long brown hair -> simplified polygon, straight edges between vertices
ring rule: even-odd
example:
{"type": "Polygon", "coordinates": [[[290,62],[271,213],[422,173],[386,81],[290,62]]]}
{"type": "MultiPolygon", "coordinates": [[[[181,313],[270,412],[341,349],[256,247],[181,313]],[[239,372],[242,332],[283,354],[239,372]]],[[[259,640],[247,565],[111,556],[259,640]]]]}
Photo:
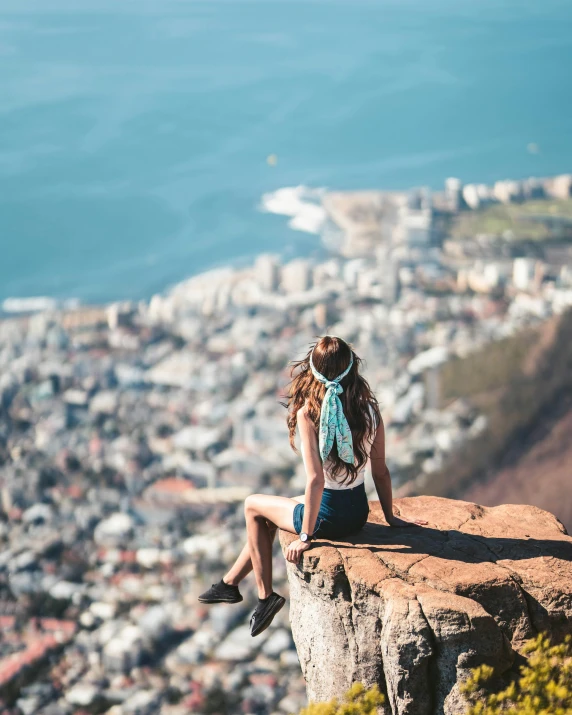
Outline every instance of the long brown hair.
{"type": "Polygon", "coordinates": [[[291,447],[296,452],[295,439],[297,423],[297,412],[304,406],[317,431],[319,426],[322,402],[327,388],[313,376],[310,366],[310,356],[316,370],[329,380],[333,380],[345,371],[353,355],[353,364],[349,372],[340,383],[343,389],[340,398],[352,435],[355,460],[353,465],[345,462],[339,457],[336,441],[327,459],[331,476],[335,478],[344,474],[343,483],[352,484],[367,461],[368,455],[366,449],[367,443],[372,441],[381,419],[378,403],[373,394],[368,383],[359,371],[362,361],[355,353],[350,345],[340,338],[332,336],[324,336],[313,345],[303,359],[292,363],[291,380],[287,395],[288,416],[287,420],[291,447]]]}

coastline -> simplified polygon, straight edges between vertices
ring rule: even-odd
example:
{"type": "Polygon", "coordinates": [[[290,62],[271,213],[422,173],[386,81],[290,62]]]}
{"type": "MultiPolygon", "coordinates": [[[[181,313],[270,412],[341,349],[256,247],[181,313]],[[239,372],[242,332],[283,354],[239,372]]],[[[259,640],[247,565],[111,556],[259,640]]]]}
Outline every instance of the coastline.
{"type": "MultiPolygon", "coordinates": [[[[452,198],[447,192],[415,187],[405,190],[368,189],[344,191],[310,187],[303,185],[284,187],[261,195],[257,211],[286,218],[288,229],[318,238],[315,245],[306,252],[292,252],[287,245],[286,251],[268,251],[283,260],[310,256],[325,259],[328,254],[344,256],[348,258],[372,253],[372,245],[387,239],[379,225],[383,212],[391,214],[391,222],[395,223],[395,214],[407,201],[412,192],[425,191],[439,207],[449,210],[448,202],[453,201],[452,211],[459,211],[458,201],[463,201],[466,209],[474,211],[493,202],[508,203],[527,199],[525,191],[533,192],[542,186],[564,179],[569,174],[560,174],[553,177],[498,180],[492,185],[470,183],[463,186],[457,178],[446,181],[459,182],[458,197],[452,198]]],[[[140,298],[130,297],[118,300],[84,301],[72,296],[59,299],[49,295],[6,296],[0,304],[0,319],[16,315],[46,310],[68,310],[79,306],[104,307],[117,302],[141,301],[148,302],[156,295],[165,295],[182,285],[218,270],[228,269],[238,271],[252,267],[258,257],[267,251],[235,257],[233,260],[219,260],[172,283],[167,283],[162,290],[152,292],[140,298]]]]}

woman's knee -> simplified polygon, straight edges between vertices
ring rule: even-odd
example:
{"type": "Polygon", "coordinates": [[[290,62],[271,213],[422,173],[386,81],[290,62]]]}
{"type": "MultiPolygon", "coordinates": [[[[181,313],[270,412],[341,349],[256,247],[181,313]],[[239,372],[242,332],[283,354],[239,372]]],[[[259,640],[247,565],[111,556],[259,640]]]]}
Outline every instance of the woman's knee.
{"type": "Polygon", "coordinates": [[[256,518],[265,522],[270,531],[276,531],[278,527],[266,516],[264,506],[264,495],[259,495],[255,494],[249,496],[245,499],[244,508],[246,518],[256,518]]]}
{"type": "Polygon", "coordinates": [[[250,516],[251,517],[259,515],[259,495],[256,494],[247,496],[244,503],[244,508],[245,516],[250,516]]]}

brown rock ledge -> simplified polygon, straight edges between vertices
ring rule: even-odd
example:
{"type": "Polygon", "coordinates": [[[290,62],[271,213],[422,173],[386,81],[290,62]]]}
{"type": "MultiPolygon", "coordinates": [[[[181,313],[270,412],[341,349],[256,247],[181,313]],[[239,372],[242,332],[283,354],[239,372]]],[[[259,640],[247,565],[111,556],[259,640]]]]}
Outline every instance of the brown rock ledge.
{"type": "MultiPolygon", "coordinates": [[[[559,637],[572,631],[572,540],[556,517],[533,506],[507,505],[489,508],[466,502],[432,497],[396,499],[395,508],[404,518],[421,518],[430,522],[427,527],[390,528],[385,523],[378,502],[371,502],[370,521],[360,533],[344,542],[316,540],[299,565],[288,564],[291,624],[310,700],[321,701],[340,695],[355,681],[376,684],[387,694],[388,710],[393,715],[456,715],[466,708],[458,687],[470,669],[486,662],[502,673],[510,669],[523,642],[543,630],[559,637]]],[[[280,538],[283,549],[295,536],[282,531],[280,538]]]]}

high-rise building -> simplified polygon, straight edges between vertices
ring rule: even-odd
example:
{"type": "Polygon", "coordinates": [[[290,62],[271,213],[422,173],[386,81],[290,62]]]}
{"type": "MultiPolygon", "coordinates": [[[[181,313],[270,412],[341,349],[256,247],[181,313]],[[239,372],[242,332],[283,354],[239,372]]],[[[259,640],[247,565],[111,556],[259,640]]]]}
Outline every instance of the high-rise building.
{"type": "Polygon", "coordinates": [[[388,305],[392,305],[398,301],[401,287],[399,276],[399,263],[393,259],[390,259],[385,269],[383,278],[382,287],[383,300],[388,305]]]}
{"type": "Polygon", "coordinates": [[[508,203],[521,200],[523,196],[523,183],[519,181],[509,180],[502,181],[498,181],[494,184],[493,191],[495,198],[502,203],[508,203]]]}
{"type": "Polygon", "coordinates": [[[536,260],[532,258],[521,257],[514,260],[513,269],[513,283],[516,288],[524,291],[529,290],[532,286],[535,278],[536,260]]]}
{"type": "Polygon", "coordinates": [[[382,299],[386,305],[390,306],[397,302],[399,298],[401,285],[399,276],[400,264],[398,259],[388,249],[384,248],[377,252],[377,263],[379,267],[379,271],[382,299]]]}
{"type": "Polygon", "coordinates": [[[318,263],[313,269],[312,276],[313,286],[320,286],[328,283],[334,280],[339,280],[341,268],[340,263],[338,259],[333,258],[325,262],[318,263]]]}
{"type": "Polygon", "coordinates": [[[324,302],[320,302],[315,305],[313,310],[313,314],[314,322],[317,328],[321,331],[323,331],[327,329],[329,321],[329,315],[328,304],[324,302]]]}
{"type": "Polygon", "coordinates": [[[280,275],[280,265],[278,257],[270,254],[262,254],[256,259],[254,267],[255,277],[257,282],[264,291],[270,293],[275,292],[278,288],[280,275]]]}
{"type": "Polygon", "coordinates": [[[545,182],[546,193],[553,198],[562,199],[569,198],[572,194],[572,174],[563,174],[547,180],[545,182]]]}
{"type": "Polygon", "coordinates": [[[485,184],[466,184],[462,190],[462,196],[465,203],[470,209],[476,209],[480,207],[497,201],[494,195],[493,189],[485,184]]]}
{"type": "Polygon", "coordinates": [[[411,248],[427,247],[431,245],[432,231],[432,214],[431,210],[423,209],[412,209],[408,207],[402,207],[399,213],[399,217],[396,234],[397,241],[396,242],[411,248]]]}
{"type": "Polygon", "coordinates": [[[426,395],[426,405],[428,409],[437,410],[441,409],[441,376],[439,366],[433,366],[424,372],[424,379],[426,395]]]}
{"type": "Polygon", "coordinates": [[[281,285],[283,290],[287,293],[297,293],[306,291],[311,287],[312,279],[312,274],[310,262],[304,259],[295,259],[284,265],[282,269],[282,278],[281,285]]]}
{"type": "Polygon", "coordinates": [[[433,209],[431,193],[428,189],[417,189],[409,192],[405,198],[399,203],[391,242],[395,245],[400,245],[407,248],[422,249],[430,247],[433,239],[433,209]]]}
{"type": "Polygon", "coordinates": [[[366,266],[366,261],[361,258],[356,258],[346,262],[343,268],[343,279],[346,285],[351,288],[357,288],[359,274],[363,271],[366,266]]]}
{"type": "Polygon", "coordinates": [[[452,211],[457,212],[461,208],[463,201],[463,188],[461,180],[457,178],[451,177],[446,179],[445,184],[445,197],[448,208],[452,211]]]}

